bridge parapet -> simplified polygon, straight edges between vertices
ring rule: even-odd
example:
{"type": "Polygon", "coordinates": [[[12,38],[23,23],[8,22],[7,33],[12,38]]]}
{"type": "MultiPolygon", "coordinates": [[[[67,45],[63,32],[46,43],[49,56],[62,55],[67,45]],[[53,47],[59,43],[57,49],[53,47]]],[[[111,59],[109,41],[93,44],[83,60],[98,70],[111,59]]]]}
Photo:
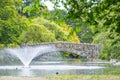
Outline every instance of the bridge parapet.
{"type": "Polygon", "coordinates": [[[32,44],[27,44],[20,46],[22,47],[29,46],[33,47],[42,46],[49,46],[53,47],[57,49],[57,51],[65,51],[77,54],[78,55],[84,56],[85,57],[96,58],[101,52],[101,45],[99,44],[93,44],[83,43],[79,43],[65,42],[56,42],[52,43],[48,43],[34,44],[30,45],[32,44]]]}

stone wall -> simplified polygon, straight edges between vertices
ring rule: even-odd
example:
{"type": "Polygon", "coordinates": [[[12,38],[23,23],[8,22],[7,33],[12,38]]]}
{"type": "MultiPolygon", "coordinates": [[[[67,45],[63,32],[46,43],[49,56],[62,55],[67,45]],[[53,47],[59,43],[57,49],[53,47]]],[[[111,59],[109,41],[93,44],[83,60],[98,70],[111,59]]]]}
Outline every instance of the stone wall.
{"type": "Polygon", "coordinates": [[[73,53],[79,55],[89,58],[97,58],[98,56],[101,52],[101,45],[99,44],[93,44],[83,43],[79,43],[65,42],[55,42],[57,43],[53,42],[55,43],[48,43],[34,44],[30,45],[32,44],[25,44],[20,47],[31,46],[31,47],[40,46],[49,46],[53,47],[57,49],[56,51],[64,51],[73,53]]]}

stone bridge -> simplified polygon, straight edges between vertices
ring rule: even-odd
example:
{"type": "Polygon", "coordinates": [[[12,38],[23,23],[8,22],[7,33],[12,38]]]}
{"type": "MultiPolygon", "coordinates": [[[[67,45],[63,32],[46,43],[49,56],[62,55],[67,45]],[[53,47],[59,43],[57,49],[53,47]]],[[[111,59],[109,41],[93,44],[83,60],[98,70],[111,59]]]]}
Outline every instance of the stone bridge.
{"type": "Polygon", "coordinates": [[[89,58],[93,59],[91,58],[95,59],[99,57],[98,56],[101,52],[101,45],[99,44],[93,44],[83,43],[79,43],[65,42],[56,42],[52,43],[48,43],[34,44],[24,44],[20,46],[23,47],[27,47],[25,46],[34,47],[40,46],[43,47],[47,46],[45,47],[52,47],[53,49],[57,49],[55,50],[51,51],[53,50],[47,52],[60,51],[61,51],[73,53],[77,55],[79,55],[85,57],[89,59],[89,58]]]}

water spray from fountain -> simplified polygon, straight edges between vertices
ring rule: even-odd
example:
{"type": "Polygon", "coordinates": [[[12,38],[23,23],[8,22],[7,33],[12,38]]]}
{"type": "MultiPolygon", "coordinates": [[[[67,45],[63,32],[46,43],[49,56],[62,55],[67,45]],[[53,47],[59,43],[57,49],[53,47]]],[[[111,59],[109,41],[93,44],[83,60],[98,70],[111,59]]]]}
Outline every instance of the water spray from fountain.
{"type": "Polygon", "coordinates": [[[24,65],[24,67],[29,67],[29,66],[31,62],[35,57],[49,52],[54,52],[58,50],[53,46],[35,46],[37,47],[33,46],[24,46],[26,47],[14,48],[8,48],[4,49],[5,52],[9,54],[13,55],[20,59],[20,60],[24,65]]]}

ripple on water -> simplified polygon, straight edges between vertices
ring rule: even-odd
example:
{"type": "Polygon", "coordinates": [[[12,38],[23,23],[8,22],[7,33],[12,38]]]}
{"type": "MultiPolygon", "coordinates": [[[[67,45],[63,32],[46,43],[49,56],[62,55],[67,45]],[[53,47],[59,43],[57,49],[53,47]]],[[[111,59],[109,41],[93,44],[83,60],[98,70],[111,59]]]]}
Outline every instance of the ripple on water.
{"type": "Polygon", "coordinates": [[[40,66],[34,65],[29,67],[17,66],[0,66],[0,69],[27,69],[25,68],[32,69],[39,69],[52,70],[57,70],[55,69],[60,70],[64,70],[77,69],[100,69],[105,67],[97,66],[81,66],[67,65],[42,65],[40,66]]]}

